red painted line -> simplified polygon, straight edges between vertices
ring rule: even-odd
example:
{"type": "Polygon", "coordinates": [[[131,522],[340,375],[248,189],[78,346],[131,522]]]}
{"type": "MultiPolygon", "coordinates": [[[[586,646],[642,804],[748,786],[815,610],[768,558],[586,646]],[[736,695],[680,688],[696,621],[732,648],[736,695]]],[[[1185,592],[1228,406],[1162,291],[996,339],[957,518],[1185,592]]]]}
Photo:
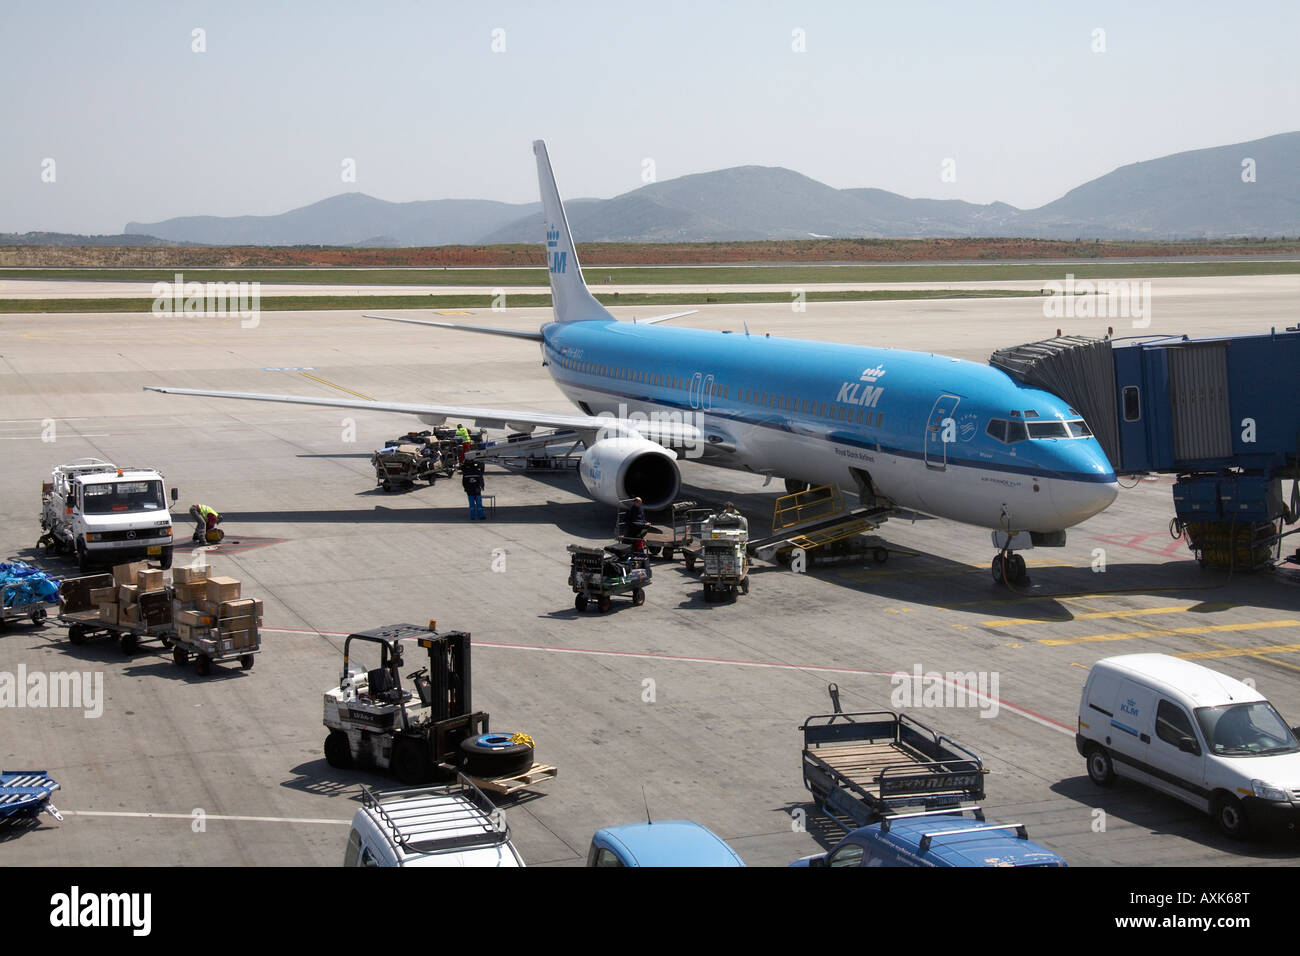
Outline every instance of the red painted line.
{"type": "MultiPolygon", "coordinates": [[[[897,670],[889,671],[858,668],[795,664],[737,659],[685,656],[631,651],[576,648],[498,642],[474,641],[474,646],[563,654],[616,657],[682,663],[697,663],[792,671],[892,677],[902,675],[912,678],[912,673],[897,670]]],[[[937,675],[948,685],[962,690],[973,697],[980,697],[997,703],[999,707],[1048,727],[1073,735],[1076,728],[999,698],[981,694],[976,689],[937,675]]],[[[261,631],[268,631],[338,637],[347,637],[350,632],[317,631],[306,629],[262,627],[261,631]]]]}

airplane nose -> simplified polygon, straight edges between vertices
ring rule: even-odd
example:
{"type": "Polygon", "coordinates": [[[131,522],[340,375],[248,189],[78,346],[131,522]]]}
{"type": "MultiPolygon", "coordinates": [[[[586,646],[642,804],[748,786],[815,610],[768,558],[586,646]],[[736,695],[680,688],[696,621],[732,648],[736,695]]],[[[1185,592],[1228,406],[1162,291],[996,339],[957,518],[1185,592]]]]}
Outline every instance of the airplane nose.
{"type": "Polygon", "coordinates": [[[1062,528],[1072,527],[1105,510],[1117,498],[1118,486],[1112,473],[1109,481],[1087,481],[1056,479],[1051,482],[1051,498],[1062,528]]]}
{"type": "Polygon", "coordinates": [[[1105,455],[1094,441],[1076,441],[1058,444],[1058,466],[1065,474],[1051,481],[1051,499],[1063,528],[1078,524],[1109,507],[1118,495],[1118,485],[1113,469],[1105,455]]]}

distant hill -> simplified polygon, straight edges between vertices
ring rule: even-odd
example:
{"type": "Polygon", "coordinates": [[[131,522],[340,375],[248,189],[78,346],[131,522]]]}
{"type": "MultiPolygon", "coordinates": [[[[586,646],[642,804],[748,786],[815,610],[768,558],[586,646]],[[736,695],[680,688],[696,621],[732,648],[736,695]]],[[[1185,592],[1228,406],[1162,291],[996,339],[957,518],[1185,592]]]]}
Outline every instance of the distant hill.
{"type": "MultiPolygon", "coordinates": [[[[742,166],[652,183],[607,200],[573,200],[566,204],[575,237],[584,242],[707,242],[833,238],[1021,237],[1055,239],[1178,239],[1294,236],[1300,234],[1300,131],[1244,143],[1186,152],[1121,167],[1037,209],[1022,210],[1001,202],[986,204],[908,197],[876,188],[836,189],[785,168],[742,166]],[[1256,182],[1242,182],[1242,160],[1254,159],[1256,182]]],[[[511,204],[482,200],[439,200],[393,203],[350,192],[275,216],[187,217],[156,223],[128,223],[125,232],[205,245],[313,245],[390,247],[539,242],[543,231],[539,203],[511,204]]]]}
{"type": "Polygon", "coordinates": [[[149,235],[87,235],[44,232],[28,232],[26,233],[0,233],[0,246],[164,246],[193,245],[193,243],[171,241],[162,239],[149,235]]]}
{"type": "Polygon", "coordinates": [[[127,223],[126,234],[145,234],[173,240],[197,241],[209,245],[437,246],[478,241],[479,237],[540,208],[540,203],[510,204],[487,200],[435,200],[393,203],[360,193],[345,193],[279,215],[226,217],[198,216],[177,218],[155,223],[127,223]]]}

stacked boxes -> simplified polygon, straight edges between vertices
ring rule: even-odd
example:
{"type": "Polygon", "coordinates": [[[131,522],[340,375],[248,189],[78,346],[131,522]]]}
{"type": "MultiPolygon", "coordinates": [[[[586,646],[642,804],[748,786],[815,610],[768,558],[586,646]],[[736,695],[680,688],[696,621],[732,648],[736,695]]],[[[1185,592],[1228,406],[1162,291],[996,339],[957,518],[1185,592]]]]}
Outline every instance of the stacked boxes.
{"type": "Polygon", "coordinates": [[[178,637],[189,643],[210,639],[218,641],[221,652],[242,651],[260,645],[258,629],[261,624],[263,602],[241,597],[241,582],[234,578],[210,576],[210,567],[195,568],[177,568],[173,570],[174,610],[178,637]]]}

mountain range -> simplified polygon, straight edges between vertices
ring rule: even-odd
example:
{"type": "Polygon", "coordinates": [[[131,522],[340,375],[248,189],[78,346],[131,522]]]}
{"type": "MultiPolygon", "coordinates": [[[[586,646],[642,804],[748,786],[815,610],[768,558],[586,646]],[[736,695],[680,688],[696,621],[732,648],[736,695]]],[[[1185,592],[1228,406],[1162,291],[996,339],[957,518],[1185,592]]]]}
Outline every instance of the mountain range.
{"type": "MultiPolygon", "coordinates": [[[[565,203],[573,233],[583,242],[691,242],[834,238],[1014,237],[1068,239],[1183,239],[1300,236],[1300,130],[1239,144],[1189,151],[1127,165],[1073,189],[1051,203],[1026,211],[998,201],[990,204],[908,197],[876,188],[837,189],[782,167],[744,166],[684,176],[647,185],[609,199],[579,199],[565,203]]],[[[341,194],[276,216],[189,216],[152,223],[128,222],[127,235],[206,245],[320,245],[361,247],[471,245],[542,241],[540,203],[512,204],[486,200],[433,200],[393,203],[357,192],[341,194]]]]}

